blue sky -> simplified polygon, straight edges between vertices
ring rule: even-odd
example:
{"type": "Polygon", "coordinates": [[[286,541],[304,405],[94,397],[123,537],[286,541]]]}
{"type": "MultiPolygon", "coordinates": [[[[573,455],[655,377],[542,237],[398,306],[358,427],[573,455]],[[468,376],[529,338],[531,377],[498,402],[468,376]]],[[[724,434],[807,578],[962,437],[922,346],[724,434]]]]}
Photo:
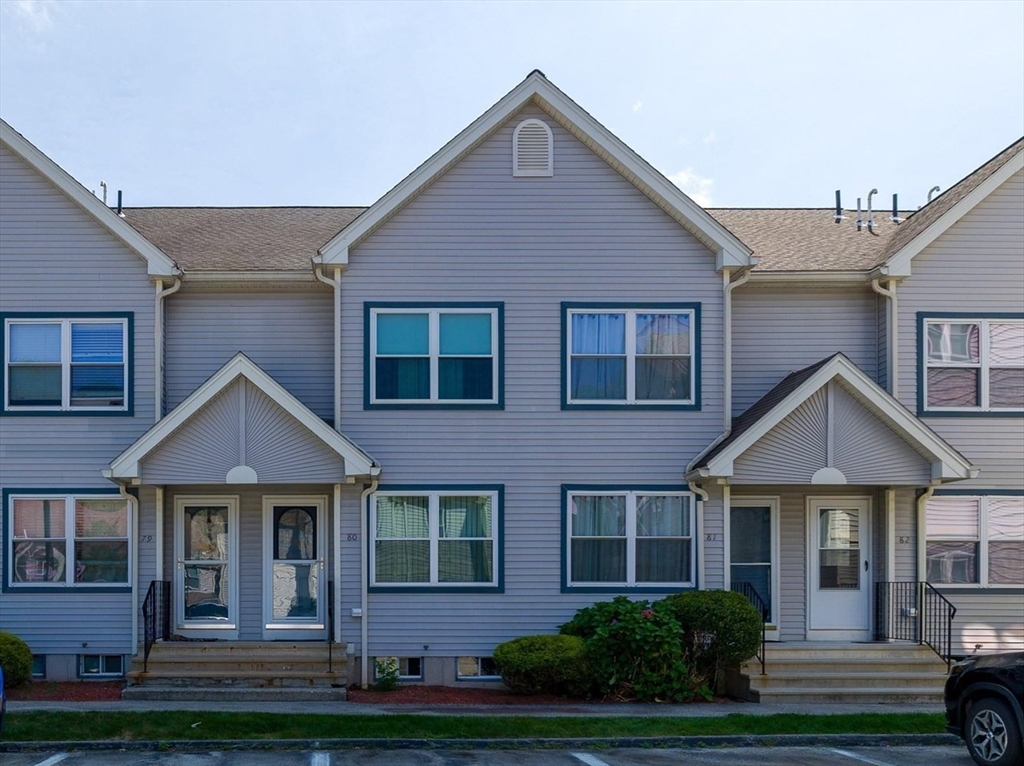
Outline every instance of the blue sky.
{"type": "Polygon", "coordinates": [[[931,186],[946,188],[1024,133],[1024,2],[691,3],[489,2],[247,2],[235,0],[137,2],[0,0],[0,116],[89,188],[124,189],[125,205],[359,205],[372,203],[536,68],[700,203],[713,206],[828,207],[839,187],[848,206],[876,186],[885,205],[896,191],[905,210],[922,205],[931,186]]]}

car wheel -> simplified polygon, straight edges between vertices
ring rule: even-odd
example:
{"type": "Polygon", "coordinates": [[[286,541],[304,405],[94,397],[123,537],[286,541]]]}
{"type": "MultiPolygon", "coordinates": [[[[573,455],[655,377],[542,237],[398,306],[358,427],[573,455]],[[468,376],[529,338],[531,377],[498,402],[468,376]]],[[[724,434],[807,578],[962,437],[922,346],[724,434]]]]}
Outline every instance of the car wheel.
{"type": "Polygon", "coordinates": [[[1024,763],[1024,743],[1016,721],[1009,707],[998,699],[987,698],[979,701],[971,707],[966,717],[964,734],[969,753],[979,766],[1014,766],[1024,763]]]}

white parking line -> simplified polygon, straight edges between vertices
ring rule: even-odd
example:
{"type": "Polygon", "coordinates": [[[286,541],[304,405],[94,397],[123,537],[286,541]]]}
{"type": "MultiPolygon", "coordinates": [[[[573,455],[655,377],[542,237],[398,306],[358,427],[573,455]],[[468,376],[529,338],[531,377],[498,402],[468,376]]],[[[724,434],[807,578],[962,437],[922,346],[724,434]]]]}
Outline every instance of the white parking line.
{"type": "Polygon", "coordinates": [[[588,766],[609,766],[606,762],[592,755],[585,753],[571,753],[572,756],[588,766]]]}
{"type": "Polygon", "coordinates": [[[887,762],[874,759],[861,755],[838,749],[833,749],[830,751],[864,763],[871,764],[871,766],[892,766],[894,765],[887,762]]]}
{"type": "Polygon", "coordinates": [[[53,766],[69,757],[70,753],[58,753],[34,765],[37,766],[53,766]]]}
{"type": "Polygon", "coordinates": [[[310,766],[330,766],[330,754],[326,752],[313,752],[311,755],[310,766]]]}

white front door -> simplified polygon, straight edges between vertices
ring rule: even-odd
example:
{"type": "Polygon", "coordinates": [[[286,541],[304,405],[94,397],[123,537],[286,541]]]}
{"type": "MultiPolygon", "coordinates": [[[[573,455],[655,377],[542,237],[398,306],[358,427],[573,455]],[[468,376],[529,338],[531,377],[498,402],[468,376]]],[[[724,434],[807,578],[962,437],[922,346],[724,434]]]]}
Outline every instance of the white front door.
{"type": "Polygon", "coordinates": [[[322,639],[326,633],[326,573],[324,553],[326,549],[326,497],[264,497],[264,638],[268,640],[299,640],[322,639]]]}
{"type": "Polygon", "coordinates": [[[867,640],[871,638],[870,498],[819,497],[808,499],[808,639],[867,640]]]}
{"type": "Polygon", "coordinates": [[[175,505],[175,561],[174,614],[176,632],[184,636],[237,639],[238,631],[238,501],[236,497],[177,497],[175,505]]]}

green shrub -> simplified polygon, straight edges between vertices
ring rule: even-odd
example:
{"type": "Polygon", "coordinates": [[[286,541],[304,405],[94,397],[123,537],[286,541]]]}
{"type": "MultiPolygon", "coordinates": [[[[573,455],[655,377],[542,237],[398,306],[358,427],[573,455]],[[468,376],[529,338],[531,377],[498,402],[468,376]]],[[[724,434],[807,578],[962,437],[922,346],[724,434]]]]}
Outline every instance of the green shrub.
{"type": "Polygon", "coordinates": [[[399,680],[400,676],[399,661],[397,657],[382,657],[374,659],[376,682],[373,687],[376,691],[388,692],[395,691],[399,686],[399,680]]]}
{"type": "Polygon", "coordinates": [[[728,668],[735,667],[756,654],[762,635],[762,619],[756,608],[741,594],[730,591],[694,591],[668,596],[656,605],[668,612],[680,625],[683,651],[687,661],[698,675],[702,676],[715,690],[721,690],[724,684],[724,674],[728,668]]]}
{"type": "Polygon", "coordinates": [[[32,654],[28,645],[21,639],[11,633],[0,631],[0,666],[3,670],[5,688],[13,688],[21,685],[31,678],[32,666],[32,654]]]}
{"type": "Polygon", "coordinates": [[[592,682],[583,639],[575,636],[563,635],[536,635],[522,637],[498,645],[493,652],[493,659],[506,685],[516,694],[550,694],[573,697],[588,697],[591,690],[592,682]]]}
{"type": "Polygon", "coordinates": [[[562,634],[584,638],[587,656],[598,690],[604,695],[623,700],[664,701],[687,701],[701,692],[684,660],[680,625],[668,611],[644,601],[633,601],[620,595],[609,602],[602,602],[578,611],[572,620],[560,627],[562,634]]]}

